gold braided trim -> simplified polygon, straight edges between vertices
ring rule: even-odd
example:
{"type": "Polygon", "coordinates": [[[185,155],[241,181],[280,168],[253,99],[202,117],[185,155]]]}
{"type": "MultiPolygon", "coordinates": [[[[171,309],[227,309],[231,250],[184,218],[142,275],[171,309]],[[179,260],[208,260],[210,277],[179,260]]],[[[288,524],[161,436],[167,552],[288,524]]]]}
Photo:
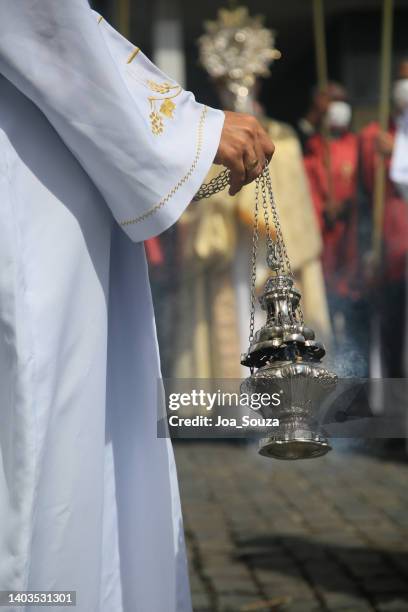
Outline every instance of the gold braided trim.
{"type": "Polygon", "coordinates": [[[197,135],[196,153],[191,166],[187,173],[183,176],[168,194],[157,204],[138,217],[121,222],[120,225],[124,226],[141,222],[145,220],[162,208],[189,179],[195,170],[202,152],[203,138],[203,130],[208,109],[205,105],[201,114],[198,126],[197,135]]]}
{"type": "Polygon", "coordinates": [[[140,49],[141,48],[135,47],[134,49],[129,56],[126,63],[129,64],[130,64],[137,55],[139,53],[140,49]]]}

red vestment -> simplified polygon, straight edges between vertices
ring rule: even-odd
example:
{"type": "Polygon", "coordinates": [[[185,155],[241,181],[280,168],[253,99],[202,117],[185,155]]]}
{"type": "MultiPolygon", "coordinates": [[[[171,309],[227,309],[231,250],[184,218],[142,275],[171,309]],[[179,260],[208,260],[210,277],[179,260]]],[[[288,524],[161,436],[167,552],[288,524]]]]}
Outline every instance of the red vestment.
{"type": "MultiPolygon", "coordinates": [[[[389,178],[390,158],[386,158],[387,177],[383,227],[384,261],[384,275],[390,281],[400,281],[404,279],[408,244],[408,203],[401,197],[394,184],[389,178]]],[[[360,138],[361,161],[362,167],[362,179],[364,187],[370,196],[371,206],[373,201],[375,177],[375,171],[381,158],[376,149],[376,143],[380,128],[377,123],[372,123],[361,131],[360,138]]],[[[388,133],[394,137],[396,131],[394,125],[390,125],[388,133]]]]}
{"type": "Polygon", "coordinates": [[[358,140],[356,135],[350,132],[346,132],[338,137],[327,142],[318,134],[309,139],[306,150],[305,163],[315,209],[321,229],[323,242],[322,264],[328,291],[341,297],[355,299],[359,297],[357,286],[358,257],[357,252],[357,218],[356,195],[358,156],[358,140]],[[328,167],[330,167],[330,173],[332,184],[332,196],[334,203],[335,216],[332,220],[328,215],[329,189],[329,178],[328,167]],[[327,156],[326,147],[329,147],[329,156],[327,156]]]}
{"type": "Polygon", "coordinates": [[[163,250],[160,241],[159,237],[153,237],[145,241],[145,246],[147,258],[148,262],[152,265],[159,265],[163,264],[164,260],[163,250]]]}

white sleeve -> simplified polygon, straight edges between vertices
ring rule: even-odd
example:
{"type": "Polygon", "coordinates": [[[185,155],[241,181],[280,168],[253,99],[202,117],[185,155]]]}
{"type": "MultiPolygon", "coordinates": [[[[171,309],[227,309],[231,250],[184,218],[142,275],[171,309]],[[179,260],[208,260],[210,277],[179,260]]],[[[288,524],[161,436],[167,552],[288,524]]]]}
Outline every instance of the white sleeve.
{"type": "Polygon", "coordinates": [[[185,209],[207,174],[217,151],[224,120],[224,112],[197,104],[192,93],[186,91],[159,70],[135,47],[121,36],[88,6],[86,0],[0,0],[0,72],[37,105],[88,174],[103,196],[117,221],[134,241],[141,241],[158,234],[174,223],[185,209]]]}
{"type": "Polygon", "coordinates": [[[397,124],[397,129],[391,162],[390,171],[390,178],[395,183],[398,190],[403,198],[408,202],[408,111],[406,111],[400,118],[397,124]]]}

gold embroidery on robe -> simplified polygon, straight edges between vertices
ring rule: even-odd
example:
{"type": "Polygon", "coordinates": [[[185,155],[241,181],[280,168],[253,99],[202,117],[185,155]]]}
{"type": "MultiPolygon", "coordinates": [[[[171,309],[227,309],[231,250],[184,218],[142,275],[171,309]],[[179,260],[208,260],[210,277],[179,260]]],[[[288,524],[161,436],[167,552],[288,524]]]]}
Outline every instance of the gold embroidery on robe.
{"type": "MultiPolygon", "coordinates": [[[[164,119],[173,119],[176,106],[174,100],[182,91],[182,87],[177,84],[172,84],[166,81],[161,83],[158,83],[152,80],[144,80],[139,78],[136,72],[130,67],[126,70],[130,76],[155,93],[158,96],[148,96],[148,100],[150,107],[150,112],[149,116],[152,133],[157,136],[164,132],[164,119]]],[[[140,51],[140,47],[134,47],[126,60],[127,65],[131,64],[140,51]]],[[[99,25],[103,20],[103,17],[99,16],[97,20],[99,25]]]]}
{"type": "Polygon", "coordinates": [[[176,105],[173,100],[181,93],[182,89],[180,85],[172,85],[167,82],[162,83],[158,83],[149,80],[147,83],[148,87],[153,91],[165,97],[150,96],[148,98],[151,108],[151,112],[149,116],[151,121],[151,128],[154,135],[159,135],[163,133],[164,129],[164,123],[163,118],[171,119],[175,118],[173,114],[176,108],[176,105]]]}
{"type": "Polygon", "coordinates": [[[150,111],[149,118],[153,135],[161,135],[164,131],[164,119],[173,119],[176,106],[174,99],[180,95],[182,91],[182,87],[177,84],[173,84],[166,82],[158,83],[151,80],[146,81],[139,79],[137,74],[133,71],[129,71],[130,75],[146,87],[159,95],[148,96],[148,100],[150,107],[150,111]]]}
{"type": "Polygon", "coordinates": [[[145,220],[155,213],[167,203],[184,184],[188,181],[195,171],[201,155],[203,146],[204,128],[206,118],[208,111],[208,106],[203,106],[198,125],[197,131],[196,150],[195,156],[189,169],[186,173],[170,191],[157,203],[140,216],[120,222],[120,225],[124,226],[141,222],[145,220]]]}
{"type": "Polygon", "coordinates": [[[126,63],[129,64],[130,64],[137,55],[139,53],[140,49],[137,47],[135,47],[135,48],[131,53],[128,58],[126,63]]]}

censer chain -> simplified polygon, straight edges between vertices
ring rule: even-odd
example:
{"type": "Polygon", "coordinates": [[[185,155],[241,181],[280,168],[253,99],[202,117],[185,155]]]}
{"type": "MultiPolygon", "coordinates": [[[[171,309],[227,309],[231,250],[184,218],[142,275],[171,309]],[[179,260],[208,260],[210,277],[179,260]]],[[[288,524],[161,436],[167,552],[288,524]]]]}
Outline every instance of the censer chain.
{"type": "MultiPolygon", "coordinates": [[[[252,342],[254,334],[256,294],[256,268],[259,237],[259,191],[261,190],[262,203],[265,225],[267,249],[268,253],[268,264],[274,269],[276,273],[285,274],[293,277],[289,259],[284,241],[272,188],[272,184],[268,164],[266,164],[263,173],[256,179],[255,184],[254,223],[253,228],[251,274],[250,323],[250,330],[249,341],[252,342]],[[271,211],[273,223],[276,234],[275,241],[272,237],[269,218],[269,206],[271,211]],[[275,263],[271,265],[271,261],[275,263]]],[[[226,168],[220,174],[201,186],[192,201],[197,201],[208,198],[226,188],[230,182],[230,171],[226,168]]],[[[298,310],[301,323],[303,324],[303,312],[299,305],[298,310]]]]}
{"type": "MultiPolygon", "coordinates": [[[[281,226],[273,193],[272,184],[269,168],[266,166],[263,172],[256,180],[255,188],[254,219],[252,245],[251,277],[250,282],[251,286],[250,305],[250,320],[249,343],[252,344],[254,336],[256,297],[256,284],[257,254],[259,238],[259,200],[261,191],[262,205],[264,217],[267,251],[267,262],[270,268],[277,274],[281,274],[289,276],[293,278],[292,270],[283,237],[281,226]],[[275,239],[272,238],[269,215],[269,210],[271,211],[273,224],[275,229],[275,239]]],[[[303,326],[304,323],[303,312],[299,304],[298,309],[299,320],[303,326]]]]}
{"type": "Polygon", "coordinates": [[[198,191],[193,198],[193,201],[198,201],[202,199],[208,198],[226,188],[230,183],[230,170],[225,169],[217,176],[212,179],[207,183],[202,184],[198,191]]]}
{"type": "Polygon", "coordinates": [[[249,343],[251,346],[254,337],[255,319],[256,286],[257,258],[257,254],[259,235],[258,219],[259,205],[259,189],[260,183],[259,179],[256,179],[255,189],[254,218],[252,238],[251,276],[250,283],[250,322],[249,343]]]}

